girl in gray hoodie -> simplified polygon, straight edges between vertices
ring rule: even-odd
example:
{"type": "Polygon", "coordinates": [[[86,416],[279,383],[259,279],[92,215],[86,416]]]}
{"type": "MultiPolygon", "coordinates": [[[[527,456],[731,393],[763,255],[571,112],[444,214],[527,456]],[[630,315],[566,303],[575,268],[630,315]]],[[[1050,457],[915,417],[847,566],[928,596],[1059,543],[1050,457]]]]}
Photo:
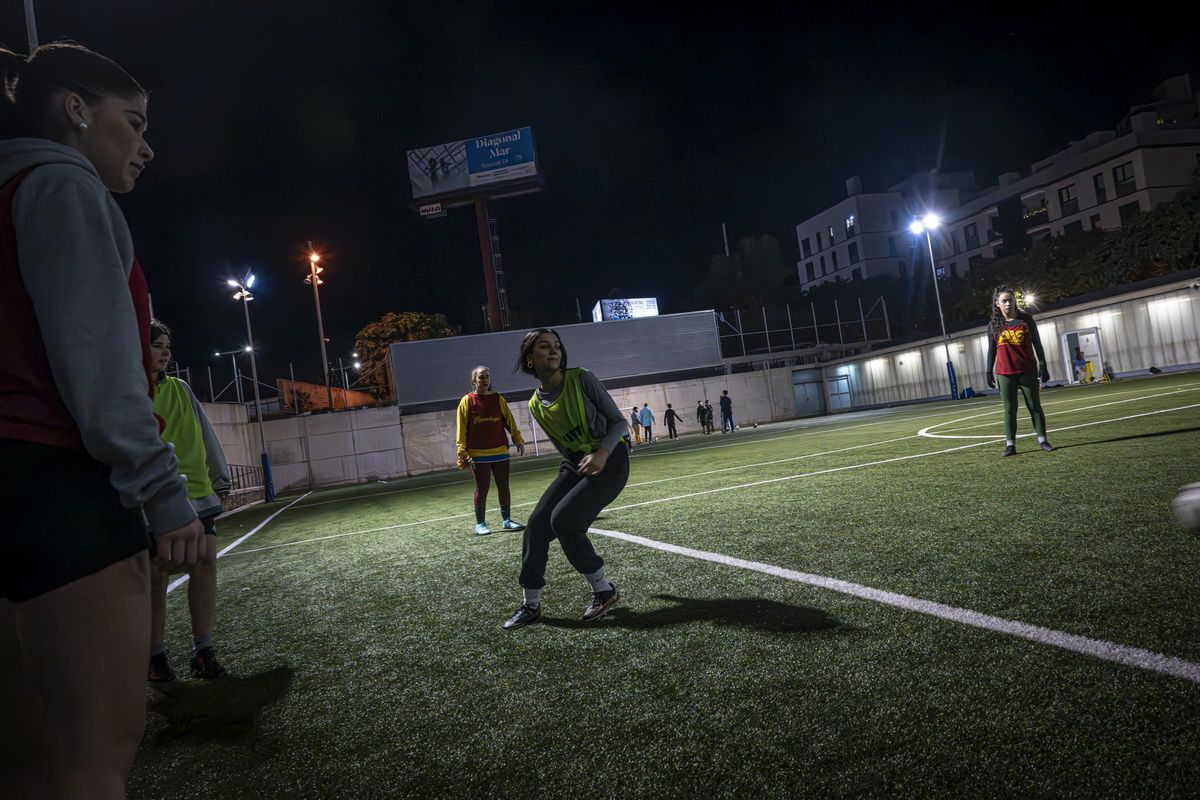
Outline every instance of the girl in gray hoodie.
{"type": "Polygon", "coordinates": [[[161,439],[152,404],[148,290],[126,224],[111,194],[129,192],[154,153],[146,143],[147,94],[117,63],[77,45],[57,44],[38,48],[29,59],[0,50],[6,90],[0,97],[0,342],[0,585],[0,785],[5,796],[120,798],[145,725],[144,680],[150,633],[149,554],[154,536],[156,560],[171,571],[194,566],[205,538],[170,446],[161,439]]]}

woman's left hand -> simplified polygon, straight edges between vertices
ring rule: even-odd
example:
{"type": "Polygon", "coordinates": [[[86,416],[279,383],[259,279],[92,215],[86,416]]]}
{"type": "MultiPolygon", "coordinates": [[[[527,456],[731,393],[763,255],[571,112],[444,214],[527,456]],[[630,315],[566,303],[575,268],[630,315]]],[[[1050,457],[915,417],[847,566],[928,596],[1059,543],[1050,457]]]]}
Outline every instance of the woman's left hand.
{"type": "Polygon", "coordinates": [[[524,455],[525,449],[524,445],[521,443],[516,443],[515,445],[518,455],[524,455]]]}
{"type": "Polygon", "coordinates": [[[581,475],[586,476],[590,476],[598,474],[604,469],[609,454],[605,449],[600,448],[592,453],[583,457],[579,463],[576,471],[581,475]]]}

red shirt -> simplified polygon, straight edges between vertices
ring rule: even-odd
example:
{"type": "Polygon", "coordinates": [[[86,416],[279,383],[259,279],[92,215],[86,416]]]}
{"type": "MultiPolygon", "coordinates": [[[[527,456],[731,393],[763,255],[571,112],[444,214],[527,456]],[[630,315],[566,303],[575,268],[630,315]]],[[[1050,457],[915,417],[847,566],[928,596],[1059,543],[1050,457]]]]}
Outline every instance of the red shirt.
{"type": "Polygon", "coordinates": [[[1037,374],[1038,364],[1034,349],[1032,333],[1026,320],[1016,320],[1015,323],[1006,323],[996,336],[996,356],[994,374],[1001,375],[1037,374]]]}
{"type": "MultiPolygon", "coordinates": [[[[28,441],[69,449],[82,449],[82,443],[78,427],[63,403],[54,380],[33,304],[24,286],[18,261],[15,230],[12,221],[13,201],[18,188],[30,169],[16,176],[0,189],[0,339],[4,344],[0,349],[0,438],[28,441]]],[[[129,288],[135,309],[141,342],[148,394],[153,397],[152,360],[150,349],[150,315],[147,282],[135,258],[129,277],[129,288]]]]}
{"type": "Polygon", "coordinates": [[[508,442],[505,423],[500,404],[500,396],[495,393],[480,395],[471,392],[468,396],[468,416],[467,447],[469,451],[488,450],[498,448],[507,448],[508,442]]]}

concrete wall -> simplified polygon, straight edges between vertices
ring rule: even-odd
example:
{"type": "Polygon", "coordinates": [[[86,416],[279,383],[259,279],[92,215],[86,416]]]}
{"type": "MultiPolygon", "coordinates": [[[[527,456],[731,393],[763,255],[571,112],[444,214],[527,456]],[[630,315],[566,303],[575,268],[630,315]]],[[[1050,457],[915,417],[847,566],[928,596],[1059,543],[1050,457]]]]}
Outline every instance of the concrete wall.
{"type": "Polygon", "coordinates": [[[201,404],[223,447],[228,463],[247,466],[257,466],[260,462],[257,446],[257,432],[254,441],[250,439],[251,429],[248,424],[248,418],[245,406],[234,403],[214,403],[202,402],[201,404]]]}
{"type": "MultiPolygon", "coordinates": [[[[276,491],[389,479],[449,468],[455,464],[456,413],[451,410],[401,416],[398,406],[294,417],[264,423],[276,491]]],[[[657,435],[666,433],[664,416],[669,401],[683,418],[680,433],[696,433],[695,402],[708,399],[717,410],[714,418],[719,425],[719,398],[723,389],[733,398],[735,423],[742,425],[796,416],[790,368],[778,369],[612,390],[613,399],[624,413],[647,402],[658,419],[657,435]]],[[[246,421],[245,409],[233,404],[204,404],[232,464],[258,465],[258,426],[246,421]]],[[[527,456],[542,455],[555,451],[543,432],[535,428],[526,403],[509,404],[525,441],[527,456]]]]}

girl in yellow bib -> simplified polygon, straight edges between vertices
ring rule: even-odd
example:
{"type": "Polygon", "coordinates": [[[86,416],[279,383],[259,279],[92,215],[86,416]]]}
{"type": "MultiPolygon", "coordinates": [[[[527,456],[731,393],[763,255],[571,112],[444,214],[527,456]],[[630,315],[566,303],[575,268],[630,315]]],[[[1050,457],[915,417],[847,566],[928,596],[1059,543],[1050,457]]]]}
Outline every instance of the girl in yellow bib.
{"type": "Polygon", "coordinates": [[[541,617],[541,596],[550,543],[557,538],[570,564],[588,580],[593,598],[583,614],[584,621],[601,619],[619,600],[619,592],[605,574],[603,560],[595,551],[586,532],[601,510],[617,498],[629,477],[629,455],[623,437],[628,434],[628,423],[598,378],[585,369],[567,367],[567,353],[556,331],[541,327],[524,336],[516,368],[539,379],[540,384],[528,403],[532,414],[563,457],[557,476],[547,488],[529,519],[524,534],[520,582],[523,592],[523,602],[503,628],[510,630],[530,625],[541,617]]]}

